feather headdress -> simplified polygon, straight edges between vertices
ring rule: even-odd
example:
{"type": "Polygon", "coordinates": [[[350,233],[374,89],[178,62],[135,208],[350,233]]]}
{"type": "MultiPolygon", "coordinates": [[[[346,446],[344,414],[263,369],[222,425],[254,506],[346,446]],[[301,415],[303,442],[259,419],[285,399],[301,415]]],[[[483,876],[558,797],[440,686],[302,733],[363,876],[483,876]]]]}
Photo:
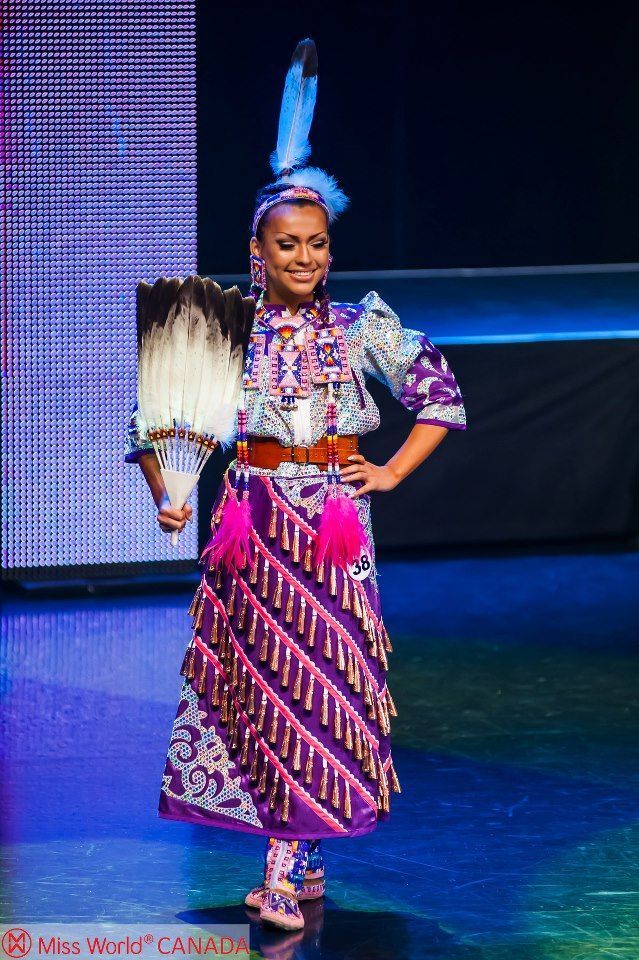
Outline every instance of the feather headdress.
{"type": "Polygon", "coordinates": [[[316,102],[318,61],[316,46],[310,38],[300,42],[295,49],[286,77],[279,119],[277,145],[270,158],[271,167],[276,175],[286,174],[305,163],[311,153],[309,134],[316,102]]]}
{"type": "Polygon", "coordinates": [[[329,223],[333,222],[336,218],[348,205],[349,199],[339,186],[335,177],[320,168],[308,166],[294,171],[281,178],[277,182],[286,185],[302,186],[310,188],[322,196],[328,209],[329,223]]]}
{"type": "Polygon", "coordinates": [[[278,178],[275,182],[287,195],[273,194],[264,199],[257,208],[253,220],[253,234],[264,213],[274,205],[284,199],[295,198],[287,191],[297,187],[313,191],[317,196],[316,201],[325,208],[330,225],[348,205],[349,199],[338,185],[336,179],[321,168],[305,165],[311,154],[309,135],[316,103],[318,62],[317,51],[314,41],[308,38],[298,43],[286,76],[280,111],[276,149],[270,155],[271,168],[278,178]]]}

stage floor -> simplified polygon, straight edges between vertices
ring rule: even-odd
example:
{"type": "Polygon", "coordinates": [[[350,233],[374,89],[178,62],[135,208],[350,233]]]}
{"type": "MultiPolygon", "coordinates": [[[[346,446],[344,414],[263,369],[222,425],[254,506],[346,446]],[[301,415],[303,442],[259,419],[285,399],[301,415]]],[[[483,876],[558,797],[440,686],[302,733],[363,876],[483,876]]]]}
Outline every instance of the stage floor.
{"type": "Polygon", "coordinates": [[[188,594],[138,598],[10,602],[3,612],[4,692],[2,801],[4,838],[3,918],[18,925],[21,921],[250,922],[254,956],[412,960],[427,958],[536,960],[639,956],[639,753],[637,749],[639,656],[634,640],[639,611],[639,555],[635,554],[548,555],[380,563],[380,583],[391,640],[389,684],[400,714],[393,722],[393,754],[403,793],[393,795],[391,820],[363,839],[325,841],[327,897],[302,906],[307,925],[301,934],[268,933],[242,904],[245,892],[261,878],[262,838],[161,820],[155,816],[162,771],[181,680],[178,671],[189,635],[188,594]]]}

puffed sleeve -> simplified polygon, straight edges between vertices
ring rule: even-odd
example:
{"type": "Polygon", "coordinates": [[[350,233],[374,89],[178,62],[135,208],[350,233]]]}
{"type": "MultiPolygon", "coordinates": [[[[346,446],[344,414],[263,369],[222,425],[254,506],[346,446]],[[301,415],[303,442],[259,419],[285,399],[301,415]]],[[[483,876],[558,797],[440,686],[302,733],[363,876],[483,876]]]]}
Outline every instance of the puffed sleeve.
{"type": "Polygon", "coordinates": [[[127,463],[136,463],[143,453],[153,452],[154,448],[149,438],[146,427],[143,425],[139,416],[138,405],[135,403],[132,410],[129,422],[125,443],[125,450],[124,461],[127,463]]]}
{"type": "Polygon", "coordinates": [[[437,425],[459,430],[466,430],[466,414],[461,391],[447,360],[425,334],[402,326],[399,317],[375,291],[370,291],[361,302],[365,309],[365,322],[363,344],[364,373],[372,376],[384,383],[396,398],[409,410],[416,413],[416,422],[437,425]]]}

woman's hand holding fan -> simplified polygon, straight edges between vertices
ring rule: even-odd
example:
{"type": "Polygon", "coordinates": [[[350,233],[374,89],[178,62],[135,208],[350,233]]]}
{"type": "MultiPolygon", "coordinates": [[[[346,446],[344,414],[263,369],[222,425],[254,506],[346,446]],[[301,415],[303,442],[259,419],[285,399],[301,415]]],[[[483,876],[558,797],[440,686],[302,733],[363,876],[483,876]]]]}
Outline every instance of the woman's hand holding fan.
{"type": "MultiPolygon", "coordinates": [[[[155,450],[171,507],[181,512],[210,455],[217,445],[228,447],[236,435],[236,415],[241,386],[245,350],[252,327],[255,305],[253,298],[243,298],[237,286],[224,291],[212,280],[192,275],[186,278],[160,278],[152,285],[142,282],[137,287],[138,399],[139,414],[155,450]]],[[[174,529],[170,542],[177,545],[178,531],[174,529]]]]}

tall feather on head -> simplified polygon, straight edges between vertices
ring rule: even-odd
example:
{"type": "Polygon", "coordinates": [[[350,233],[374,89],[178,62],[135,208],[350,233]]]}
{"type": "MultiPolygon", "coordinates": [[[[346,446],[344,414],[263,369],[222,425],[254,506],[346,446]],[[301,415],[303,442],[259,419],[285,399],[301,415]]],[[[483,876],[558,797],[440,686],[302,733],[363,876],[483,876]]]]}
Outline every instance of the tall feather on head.
{"type": "MultiPolygon", "coordinates": [[[[162,475],[172,507],[181,509],[191,493],[215,446],[229,447],[235,435],[236,416],[240,394],[244,356],[253,321],[255,300],[243,297],[237,287],[224,291],[212,280],[193,275],[186,278],[160,278],[152,285],[142,281],[137,286],[138,407],[142,425],[147,431],[159,461],[162,475]]],[[[172,544],[177,544],[177,531],[172,534],[172,544]]]]}
{"type": "Polygon", "coordinates": [[[336,179],[325,171],[317,167],[304,166],[311,154],[309,136],[317,95],[318,56],[314,41],[308,38],[298,43],[286,76],[279,118],[277,145],[270,157],[271,168],[278,178],[276,184],[307,187],[318,192],[326,203],[330,224],[348,206],[349,199],[338,185],[336,179]]]}
{"type": "Polygon", "coordinates": [[[279,119],[277,145],[270,157],[270,163],[274,173],[278,175],[286,174],[302,164],[310,157],[311,151],[309,136],[316,101],[318,60],[315,43],[310,39],[306,39],[297,44],[286,77],[279,119]]]}

